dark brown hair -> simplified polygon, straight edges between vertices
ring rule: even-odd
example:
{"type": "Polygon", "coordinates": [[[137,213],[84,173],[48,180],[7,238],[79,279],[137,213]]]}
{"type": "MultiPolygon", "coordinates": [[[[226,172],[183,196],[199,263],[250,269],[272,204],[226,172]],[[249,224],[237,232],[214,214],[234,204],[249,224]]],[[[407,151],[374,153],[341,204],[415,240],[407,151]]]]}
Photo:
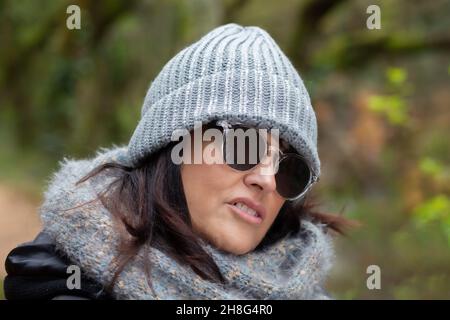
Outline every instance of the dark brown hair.
{"type": "MultiPolygon", "coordinates": [[[[171,160],[171,152],[174,142],[166,147],[142,160],[135,167],[130,167],[114,162],[105,163],[95,168],[77,182],[79,184],[105,171],[112,171],[117,178],[94,200],[99,200],[112,215],[119,234],[119,246],[114,275],[107,290],[111,291],[118,277],[126,265],[139,251],[144,246],[150,246],[155,247],[164,252],[181,264],[189,265],[193,271],[206,280],[217,282],[225,281],[213,258],[201,247],[198,236],[193,231],[182,184],[180,166],[175,164],[171,160]]],[[[300,229],[301,218],[308,217],[324,224],[330,229],[342,234],[346,226],[351,226],[352,222],[341,216],[317,212],[313,210],[315,206],[307,196],[302,202],[285,202],[273,224],[261,242],[255,250],[259,250],[300,229]]],[[[150,262],[146,261],[145,270],[150,288],[152,288],[150,277],[150,262]]]]}

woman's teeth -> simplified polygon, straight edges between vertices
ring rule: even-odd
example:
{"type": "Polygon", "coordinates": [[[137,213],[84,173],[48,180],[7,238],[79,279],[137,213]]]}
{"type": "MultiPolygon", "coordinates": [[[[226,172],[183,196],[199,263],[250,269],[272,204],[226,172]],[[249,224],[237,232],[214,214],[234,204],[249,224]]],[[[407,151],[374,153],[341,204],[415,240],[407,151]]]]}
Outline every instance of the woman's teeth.
{"type": "Polygon", "coordinates": [[[234,203],[234,207],[235,206],[241,210],[249,214],[250,215],[257,217],[259,217],[258,213],[254,210],[250,208],[244,204],[239,202],[234,203]]]}

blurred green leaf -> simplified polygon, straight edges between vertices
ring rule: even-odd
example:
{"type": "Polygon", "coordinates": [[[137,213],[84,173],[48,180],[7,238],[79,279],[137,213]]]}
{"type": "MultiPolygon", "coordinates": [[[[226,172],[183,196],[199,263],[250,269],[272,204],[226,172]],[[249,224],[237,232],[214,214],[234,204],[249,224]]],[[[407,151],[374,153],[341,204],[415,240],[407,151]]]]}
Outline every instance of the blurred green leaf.
{"type": "Polygon", "coordinates": [[[437,227],[435,230],[439,231],[440,229],[447,240],[447,247],[450,247],[450,198],[446,195],[440,194],[432,198],[419,205],[413,212],[415,221],[420,227],[429,226],[433,223],[435,223],[437,227]]]}
{"type": "Polygon", "coordinates": [[[399,85],[403,84],[405,81],[407,77],[407,74],[405,70],[401,68],[391,67],[393,68],[388,68],[386,72],[387,77],[390,84],[399,85]]]}
{"type": "Polygon", "coordinates": [[[429,157],[428,157],[421,159],[419,165],[420,170],[424,173],[430,175],[434,177],[441,175],[443,173],[444,169],[441,163],[434,159],[429,157]]]}
{"type": "Polygon", "coordinates": [[[385,95],[387,96],[379,95],[375,95],[370,97],[368,101],[368,105],[369,109],[377,113],[384,115],[391,124],[396,125],[404,125],[408,122],[409,118],[407,112],[407,106],[403,98],[398,95],[385,95]]]}
{"type": "Polygon", "coordinates": [[[428,223],[432,221],[439,221],[450,226],[450,221],[449,217],[450,211],[450,199],[447,195],[439,194],[421,204],[415,209],[413,213],[416,219],[420,224],[424,224],[428,223]]]}

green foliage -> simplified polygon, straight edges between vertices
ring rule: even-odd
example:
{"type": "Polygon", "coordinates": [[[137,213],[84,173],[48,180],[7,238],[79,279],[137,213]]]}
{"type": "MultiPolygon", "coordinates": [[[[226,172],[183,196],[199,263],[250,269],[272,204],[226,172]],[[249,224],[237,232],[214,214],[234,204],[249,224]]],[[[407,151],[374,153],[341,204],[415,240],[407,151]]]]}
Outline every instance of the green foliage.
{"type": "Polygon", "coordinates": [[[391,67],[393,68],[388,68],[386,72],[389,83],[398,86],[404,84],[407,77],[407,74],[405,70],[401,68],[396,67],[398,68],[391,67]]]}
{"type": "Polygon", "coordinates": [[[406,84],[407,74],[406,70],[396,67],[391,67],[386,70],[387,87],[389,91],[393,92],[392,94],[378,95],[372,95],[368,101],[368,109],[385,117],[386,117],[390,124],[396,126],[404,126],[409,124],[410,120],[409,111],[409,107],[406,100],[405,88],[407,88],[406,84]]]}
{"type": "Polygon", "coordinates": [[[373,111],[382,115],[386,116],[390,124],[395,125],[404,125],[408,122],[407,105],[402,97],[398,95],[386,95],[388,96],[380,95],[374,95],[369,99],[368,103],[369,109],[373,111]]]}
{"type": "Polygon", "coordinates": [[[420,160],[419,167],[422,172],[433,177],[438,177],[444,173],[444,166],[438,161],[437,160],[430,157],[426,157],[420,160]]]}
{"type": "Polygon", "coordinates": [[[422,278],[418,276],[412,276],[402,281],[394,288],[393,293],[393,297],[396,299],[406,299],[410,300],[413,299],[417,300],[424,299],[430,299],[434,296],[433,292],[440,291],[444,292],[447,289],[446,284],[450,282],[450,278],[448,274],[443,273],[441,274],[434,274],[426,276],[422,278]]]}
{"type": "Polygon", "coordinates": [[[446,186],[450,186],[450,169],[448,165],[444,165],[443,162],[431,157],[424,157],[420,162],[419,167],[422,172],[433,180],[437,185],[446,186]]]}
{"type": "Polygon", "coordinates": [[[420,226],[428,226],[433,223],[437,224],[439,228],[447,238],[448,246],[450,250],[450,197],[443,194],[439,194],[425,201],[415,208],[413,213],[415,222],[420,226]]]}
{"type": "Polygon", "coordinates": [[[445,225],[445,223],[450,225],[450,199],[448,196],[440,194],[441,195],[437,195],[423,203],[415,209],[414,214],[416,219],[420,224],[424,224],[429,223],[433,221],[442,221],[445,225]]]}

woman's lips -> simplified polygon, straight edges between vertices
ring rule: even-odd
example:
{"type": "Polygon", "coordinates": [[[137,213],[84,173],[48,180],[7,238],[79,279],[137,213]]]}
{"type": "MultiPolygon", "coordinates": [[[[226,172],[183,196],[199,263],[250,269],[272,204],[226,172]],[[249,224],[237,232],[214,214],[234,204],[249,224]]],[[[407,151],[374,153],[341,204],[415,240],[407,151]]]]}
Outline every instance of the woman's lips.
{"type": "Polygon", "coordinates": [[[265,216],[265,208],[258,203],[248,198],[236,198],[231,201],[227,203],[227,204],[233,212],[246,221],[255,224],[260,224],[263,220],[265,216]]]}

